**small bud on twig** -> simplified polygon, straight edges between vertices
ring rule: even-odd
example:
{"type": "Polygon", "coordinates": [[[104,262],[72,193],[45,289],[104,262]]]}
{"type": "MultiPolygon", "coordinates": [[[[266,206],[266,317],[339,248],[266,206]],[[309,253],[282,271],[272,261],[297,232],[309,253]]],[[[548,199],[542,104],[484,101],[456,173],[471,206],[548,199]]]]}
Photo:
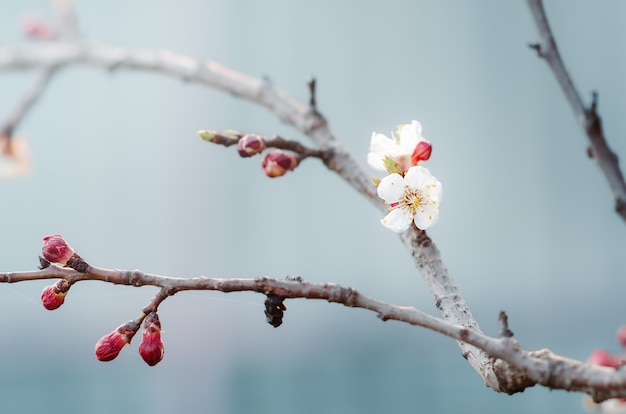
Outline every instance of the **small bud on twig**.
{"type": "Polygon", "coordinates": [[[75,250],[66,242],[62,236],[58,234],[50,235],[43,238],[44,243],[42,247],[42,253],[44,258],[50,262],[65,265],[75,252],[75,250]]]}
{"type": "Polygon", "coordinates": [[[81,273],[87,273],[89,269],[89,266],[64,239],[61,235],[57,234],[49,235],[43,238],[44,242],[42,249],[43,256],[47,261],[60,264],[73,269],[81,273]]]}
{"type": "Polygon", "coordinates": [[[238,142],[238,152],[241,157],[250,157],[259,153],[266,149],[266,145],[265,141],[261,136],[254,134],[247,134],[241,138],[238,142]]]}
{"type": "Polygon", "coordinates": [[[262,163],[262,166],[266,176],[273,178],[281,176],[292,170],[297,166],[298,162],[294,155],[281,150],[274,150],[265,156],[262,163]]]}
{"type": "Polygon", "coordinates": [[[134,321],[130,321],[121,325],[113,331],[101,338],[95,345],[94,353],[97,359],[101,361],[110,361],[116,358],[124,346],[130,343],[133,337],[139,329],[140,325],[134,321]]]}
{"type": "Polygon", "coordinates": [[[149,366],[153,366],[162,360],[164,353],[163,343],[161,339],[161,325],[158,316],[155,312],[152,312],[147,315],[144,321],[144,329],[142,333],[142,340],[139,346],[139,352],[142,358],[149,366]]]}
{"type": "Polygon", "coordinates": [[[69,291],[70,285],[65,279],[61,279],[54,284],[44,288],[41,295],[41,300],[45,308],[49,310],[54,310],[61,306],[64,302],[65,297],[69,291]]]}

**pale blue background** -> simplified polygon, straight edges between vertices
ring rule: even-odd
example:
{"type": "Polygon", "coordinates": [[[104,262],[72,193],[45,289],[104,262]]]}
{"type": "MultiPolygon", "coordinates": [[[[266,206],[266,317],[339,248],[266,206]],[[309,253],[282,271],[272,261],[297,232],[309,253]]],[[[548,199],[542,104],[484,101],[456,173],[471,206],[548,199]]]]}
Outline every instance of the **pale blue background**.
{"type": "MultiPolygon", "coordinates": [[[[583,359],[597,346],[620,352],[613,333],[625,322],[626,227],[615,213],[607,183],[585,153],[586,141],[548,68],[526,45],[539,39],[524,1],[315,1],[80,1],[75,2],[85,40],[134,48],[167,49],[202,59],[211,59],[253,76],[267,76],[280,88],[304,102],[308,97],[305,81],[310,74],[318,78],[318,104],[336,134],[363,163],[372,131],[387,133],[397,124],[419,119],[435,150],[427,166],[445,185],[440,222],[429,232],[485,332],[497,334],[497,313],[505,308],[517,338],[526,349],[546,347],[563,355],[583,359]]],[[[181,276],[249,277],[299,275],[309,281],[342,283],[385,300],[437,313],[427,290],[398,237],[379,226],[380,212],[313,159],[282,179],[269,180],[260,173],[260,159],[240,160],[233,150],[210,145],[197,138],[195,130],[232,128],[307,141],[264,109],[221,93],[154,74],[105,71],[74,66],[60,72],[18,131],[29,139],[35,166],[30,177],[1,183],[0,268],[5,271],[34,269],[43,236],[60,232],[93,265],[181,276]]],[[[164,361],[151,369],[137,355],[138,338],[113,363],[99,363],[93,356],[93,345],[101,336],[138,314],[156,291],[84,282],[72,288],[65,305],[54,313],[43,310],[38,296],[46,281],[0,286],[0,412],[7,413],[353,413],[581,413],[581,395],[535,388],[511,397],[488,390],[465,362],[452,339],[394,322],[381,323],[372,313],[314,301],[289,301],[284,325],[276,330],[265,323],[260,294],[182,293],[164,302],[160,311],[166,350],[164,361]]],[[[560,1],[546,4],[565,61],[586,101],[596,89],[606,133],[614,150],[626,159],[624,112],[626,95],[626,2],[560,1]]],[[[29,11],[50,18],[48,1],[3,2],[0,8],[0,42],[21,43],[18,21],[29,11]]],[[[7,114],[35,77],[34,71],[0,73],[0,114],[7,114]]]]}

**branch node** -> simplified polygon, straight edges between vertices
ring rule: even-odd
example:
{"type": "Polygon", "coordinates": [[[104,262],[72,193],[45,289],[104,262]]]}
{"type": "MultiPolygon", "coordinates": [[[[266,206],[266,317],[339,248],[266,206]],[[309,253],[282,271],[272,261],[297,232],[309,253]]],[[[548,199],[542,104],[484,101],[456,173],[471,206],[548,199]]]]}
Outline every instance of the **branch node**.
{"type": "Polygon", "coordinates": [[[138,287],[142,286],[142,282],[144,275],[142,271],[136,269],[131,271],[126,270],[121,272],[120,276],[123,284],[138,287]]]}
{"type": "Polygon", "coordinates": [[[287,277],[286,275],[286,280],[301,283],[303,282],[303,278],[300,276],[294,276],[288,275],[287,277]]]}
{"type": "Polygon", "coordinates": [[[307,83],[309,89],[310,95],[309,105],[312,110],[316,112],[316,80],[312,75],[307,83]]]}
{"type": "Polygon", "coordinates": [[[76,253],[74,253],[70,259],[67,262],[66,266],[71,268],[75,270],[80,273],[88,273],[90,268],[90,266],[81,256],[76,253]]]}

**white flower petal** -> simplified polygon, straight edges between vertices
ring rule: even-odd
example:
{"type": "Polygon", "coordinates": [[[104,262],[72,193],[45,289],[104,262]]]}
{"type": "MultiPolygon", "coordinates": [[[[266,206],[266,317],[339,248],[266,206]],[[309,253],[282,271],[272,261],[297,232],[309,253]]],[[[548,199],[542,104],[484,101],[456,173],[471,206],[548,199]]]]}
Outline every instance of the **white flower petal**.
{"type": "Polygon", "coordinates": [[[432,182],[433,178],[430,172],[427,168],[420,166],[414,166],[409,169],[405,175],[405,179],[407,183],[411,188],[420,189],[426,186],[428,182],[432,182]]]}
{"type": "Polygon", "coordinates": [[[383,134],[377,133],[372,133],[372,136],[369,150],[372,152],[378,153],[382,155],[386,155],[388,151],[397,151],[397,146],[394,140],[388,137],[383,134]]]}
{"type": "Polygon", "coordinates": [[[411,124],[406,124],[402,126],[399,133],[399,137],[400,145],[404,153],[408,153],[410,155],[420,141],[425,141],[421,134],[422,127],[420,122],[414,120],[411,124]]]}
{"type": "Polygon", "coordinates": [[[388,213],[380,222],[387,228],[397,233],[401,233],[407,230],[410,226],[412,219],[409,209],[395,208],[388,213]]]}
{"type": "Polygon", "coordinates": [[[406,184],[405,180],[400,174],[395,173],[387,176],[382,179],[379,184],[377,188],[377,192],[378,196],[384,200],[389,204],[398,202],[400,200],[404,197],[406,188],[406,184]]]}
{"type": "Polygon", "coordinates": [[[436,223],[439,218],[439,211],[436,205],[429,204],[425,206],[417,211],[414,220],[415,225],[421,230],[425,230],[436,223]]]}
{"type": "Polygon", "coordinates": [[[391,139],[382,134],[377,133],[373,133],[372,136],[368,156],[368,163],[372,167],[378,170],[386,170],[384,163],[384,159],[386,155],[392,156],[398,152],[398,145],[391,139]]]}
{"type": "Polygon", "coordinates": [[[375,169],[380,170],[386,170],[384,163],[384,157],[382,157],[378,154],[373,152],[369,152],[367,156],[367,161],[370,166],[375,169]]]}

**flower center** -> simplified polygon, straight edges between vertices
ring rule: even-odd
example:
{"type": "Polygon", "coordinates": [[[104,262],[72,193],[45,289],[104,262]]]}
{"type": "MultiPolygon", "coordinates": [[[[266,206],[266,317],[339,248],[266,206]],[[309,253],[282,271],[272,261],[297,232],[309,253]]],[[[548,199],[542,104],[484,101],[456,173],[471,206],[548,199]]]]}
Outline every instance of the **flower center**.
{"type": "Polygon", "coordinates": [[[401,200],[401,204],[405,206],[410,210],[412,215],[414,216],[419,208],[426,204],[426,201],[421,190],[410,188],[406,190],[403,200],[401,200]]]}

